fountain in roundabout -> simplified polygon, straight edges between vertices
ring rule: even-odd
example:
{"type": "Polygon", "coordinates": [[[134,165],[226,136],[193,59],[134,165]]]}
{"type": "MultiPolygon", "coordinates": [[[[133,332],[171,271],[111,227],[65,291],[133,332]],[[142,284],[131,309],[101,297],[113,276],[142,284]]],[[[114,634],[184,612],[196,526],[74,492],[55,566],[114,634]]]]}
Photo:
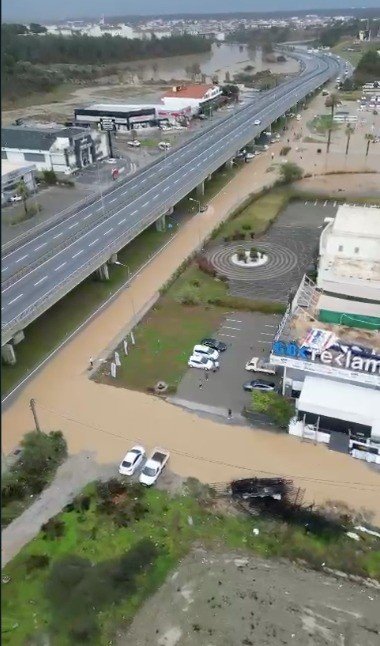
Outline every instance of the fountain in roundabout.
{"type": "Polygon", "coordinates": [[[254,247],[250,249],[243,249],[245,248],[238,249],[232,254],[231,258],[231,262],[236,266],[246,268],[254,268],[259,267],[267,263],[268,259],[268,255],[264,252],[254,247]]]}

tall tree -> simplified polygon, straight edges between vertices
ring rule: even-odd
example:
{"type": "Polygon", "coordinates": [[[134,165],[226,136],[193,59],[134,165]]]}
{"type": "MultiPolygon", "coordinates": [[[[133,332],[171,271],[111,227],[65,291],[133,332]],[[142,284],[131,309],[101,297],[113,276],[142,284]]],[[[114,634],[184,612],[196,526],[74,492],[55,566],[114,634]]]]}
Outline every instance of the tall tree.
{"type": "Polygon", "coordinates": [[[25,183],[24,180],[20,180],[16,188],[16,194],[21,197],[23,203],[25,214],[29,213],[28,212],[27,203],[27,199],[29,195],[29,192],[25,183]]]}
{"type": "Polygon", "coordinates": [[[366,157],[368,156],[369,152],[370,143],[374,141],[374,135],[370,133],[366,133],[365,136],[365,140],[367,141],[366,152],[366,157]]]}
{"type": "Polygon", "coordinates": [[[345,130],[345,133],[347,138],[346,149],[345,154],[347,155],[348,154],[351,136],[354,132],[355,129],[354,129],[352,125],[348,124],[345,130]]]}
{"type": "Polygon", "coordinates": [[[338,94],[336,93],[331,93],[327,98],[326,97],[325,106],[331,108],[331,115],[332,119],[334,117],[335,107],[341,103],[341,101],[338,94]]]}

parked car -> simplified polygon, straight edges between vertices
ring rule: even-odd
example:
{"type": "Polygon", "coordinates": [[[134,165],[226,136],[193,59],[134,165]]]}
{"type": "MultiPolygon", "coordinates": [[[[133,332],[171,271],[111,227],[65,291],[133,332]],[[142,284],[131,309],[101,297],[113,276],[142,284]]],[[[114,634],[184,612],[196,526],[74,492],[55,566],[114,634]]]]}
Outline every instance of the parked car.
{"type": "Polygon", "coordinates": [[[201,345],[206,346],[215,350],[219,352],[223,352],[226,351],[227,347],[226,343],[225,343],[213,338],[205,338],[201,340],[201,345]]]}
{"type": "Polygon", "coordinates": [[[248,153],[250,152],[246,153],[245,157],[245,161],[247,162],[251,160],[255,157],[255,154],[253,153],[248,153]]]}
{"type": "Polygon", "coordinates": [[[150,457],[147,461],[139,477],[139,482],[146,486],[150,486],[155,483],[165,467],[169,459],[169,452],[164,449],[159,448],[155,448],[152,453],[150,457]]]}
{"type": "Polygon", "coordinates": [[[259,119],[257,119],[254,121],[254,125],[259,125],[261,124],[261,120],[259,119]]]}
{"type": "Polygon", "coordinates": [[[20,202],[22,199],[23,198],[19,195],[14,195],[9,198],[9,201],[13,203],[20,202]]]}
{"type": "Polygon", "coordinates": [[[159,142],[158,147],[161,150],[167,150],[171,148],[171,143],[169,142],[161,141],[163,142],[159,142]]]}
{"type": "Polygon", "coordinates": [[[250,392],[254,390],[269,392],[274,391],[276,388],[276,384],[272,382],[267,382],[260,380],[252,380],[243,384],[243,389],[250,392]]]}
{"type": "Polygon", "coordinates": [[[199,344],[194,346],[193,351],[193,355],[198,355],[203,356],[209,359],[216,360],[219,358],[219,352],[216,350],[210,347],[203,345],[199,344]]]}
{"type": "Polygon", "coordinates": [[[139,147],[141,146],[141,142],[137,140],[130,140],[126,142],[128,146],[133,147],[139,147]]]}
{"type": "Polygon", "coordinates": [[[219,362],[200,355],[191,355],[188,361],[188,366],[194,368],[202,369],[207,371],[215,368],[219,368],[219,362]]]}
{"type": "Polygon", "coordinates": [[[145,457],[145,449],[141,446],[135,446],[128,451],[121,463],[119,467],[119,473],[122,475],[130,476],[134,474],[137,469],[142,463],[145,457]]]}
{"type": "Polygon", "coordinates": [[[206,211],[207,211],[208,207],[208,204],[203,204],[199,207],[201,208],[199,209],[201,213],[202,213],[206,211]]]}

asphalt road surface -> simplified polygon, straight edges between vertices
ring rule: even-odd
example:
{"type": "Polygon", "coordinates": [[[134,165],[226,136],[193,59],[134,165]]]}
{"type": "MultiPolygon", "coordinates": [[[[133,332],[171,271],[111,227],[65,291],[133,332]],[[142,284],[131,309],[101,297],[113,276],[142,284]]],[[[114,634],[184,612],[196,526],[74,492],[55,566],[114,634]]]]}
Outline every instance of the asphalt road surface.
{"type": "Polygon", "coordinates": [[[210,173],[214,171],[276,119],[315,88],[339,72],[339,64],[333,57],[302,54],[304,69],[300,76],[258,97],[255,101],[239,108],[229,115],[150,166],[138,172],[132,177],[91,204],[74,213],[61,222],[2,257],[2,343],[6,342],[19,329],[28,324],[103,263],[187,194],[210,173]],[[261,125],[254,126],[254,119],[261,119],[261,125]]]}

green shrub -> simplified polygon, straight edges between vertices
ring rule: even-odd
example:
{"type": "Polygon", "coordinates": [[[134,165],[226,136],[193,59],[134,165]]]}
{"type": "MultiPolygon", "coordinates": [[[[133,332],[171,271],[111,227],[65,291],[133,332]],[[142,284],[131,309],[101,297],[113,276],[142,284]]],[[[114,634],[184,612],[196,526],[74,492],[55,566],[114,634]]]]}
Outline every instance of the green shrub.
{"type": "Polygon", "coordinates": [[[46,554],[31,554],[27,557],[25,565],[27,573],[29,573],[37,569],[37,570],[47,568],[50,562],[50,557],[46,554]]]}
{"type": "Polygon", "coordinates": [[[303,170],[296,164],[292,162],[288,162],[280,165],[280,183],[285,184],[289,184],[301,179],[302,179],[303,175],[303,170]]]}
{"type": "Polygon", "coordinates": [[[243,223],[242,225],[242,229],[246,231],[248,231],[252,229],[252,225],[249,223],[243,223]]]}
{"type": "Polygon", "coordinates": [[[198,289],[189,285],[185,285],[178,295],[176,299],[179,302],[184,305],[198,305],[200,302],[200,297],[198,289]]]}
{"type": "Polygon", "coordinates": [[[43,178],[43,180],[49,185],[55,185],[57,182],[57,176],[54,170],[45,170],[42,172],[43,178]]]}
{"type": "Polygon", "coordinates": [[[286,156],[291,149],[291,146],[285,146],[281,148],[280,152],[280,156],[286,156]]]}
{"type": "Polygon", "coordinates": [[[294,416],[295,408],[293,401],[285,398],[275,392],[262,392],[254,391],[252,395],[252,407],[255,412],[265,414],[277,425],[282,428],[287,428],[290,420],[294,416]]]}
{"type": "Polygon", "coordinates": [[[57,518],[50,518],[46,523],[42,525],[41,530],[43,534],[43,538],[49,540],[54,540],[63,536],[65,529],[65,523],[57,518]]]}

